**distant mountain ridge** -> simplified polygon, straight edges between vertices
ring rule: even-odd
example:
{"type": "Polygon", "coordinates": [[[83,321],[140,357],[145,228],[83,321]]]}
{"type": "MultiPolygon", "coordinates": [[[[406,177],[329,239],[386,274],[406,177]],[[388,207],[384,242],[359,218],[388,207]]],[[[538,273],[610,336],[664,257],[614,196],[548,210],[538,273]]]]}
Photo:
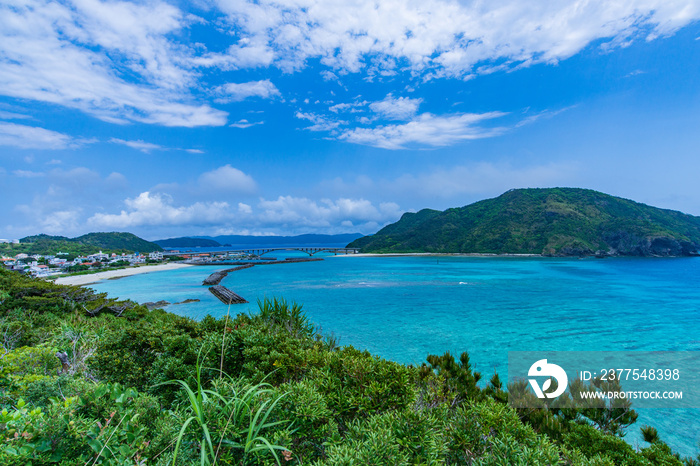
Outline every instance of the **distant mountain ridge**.
{"type": "Polygon", "coordinates": [[[177,238],[164,239],[155,241],[153,242],[163,248],[194,247],[219,247],[222,245],[218,242],[210,239],[186,237],[179,237],[177,238]]]}
{"type": "Polygon", "coordinates": [[[352,233],[348,234],[337,234],[333,235],[315,234],[306,234],[294,236],[259,236],[237,235],[205,236],[198,236],[168,239],[155,241],[155,243],[163,247],[175,248],[180,247],[215,247],[227,244],[248,245],[287,245],[292,244],[296,245],[313,244],[346,244],[364,236],[359,233],[352,233]]]}
{"type": "Polygon", "coordinates": [[[58,251],[67,252],[74,252],[82,254],[92,253],[102,250],[106,252],[135,252],[148,253],[163,250],[157,244],[147,241],[131,233],[121,232],[102,232],[100,233],[90,233],[74,238],[70,238],[63,236],[52,236],[44,234],[29,236],[20,239],[20,245],[24,245],[36,254],[54,254],[58,251]]]}
{"type": "Polygon", "coordinates": [[[587,189],[573,188],[513,189],[495,198],[481,201],[463,207],[447,209],[443,212],[428,209],[404,214],[398,222],[385,227],[375,234],[351,242],[348,246],[360,248],[362,252],[396,253],[401,252],[528,254],[539,254],[551,256],[682,256],[697,255],[700,248],[700,217],[654,207],[587,189]]]}

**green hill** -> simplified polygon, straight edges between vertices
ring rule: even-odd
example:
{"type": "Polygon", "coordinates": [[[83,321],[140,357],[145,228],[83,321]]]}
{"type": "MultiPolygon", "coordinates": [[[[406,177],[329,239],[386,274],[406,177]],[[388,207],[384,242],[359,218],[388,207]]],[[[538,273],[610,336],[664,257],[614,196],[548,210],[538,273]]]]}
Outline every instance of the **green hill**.
{"type": "Polygon", "coordinates": [[[404,214],[398,222],[387,226],[375,234],[353,241],[347,247],[358,247],[363,252],[397,253],[402,252],[531,254],[565,256],[576,255],[677,256],[697,255],[700,247],[700,218],[675,211],[661,209],[591,190],[574,188],[512,189],[498,197],[442,212],[428,209],[404,214]]]}
{"type": "Polygon", "coordinates": [[[118,232],[108,233],[91,233],[74,238],[70,238],[62,236],[51,236],[43,234],[27,237],[20,239],[20,244],[10,245],[3,245],[10,248],[14,254],[22,252],[32,254],[53,255],[60,251],[75,254],[91,254],[101,250],[106,253],[138,252],[145,253],[157,251],[163,251],[161,247],[154,243],[149,242],[130,233],[118,232]]]}

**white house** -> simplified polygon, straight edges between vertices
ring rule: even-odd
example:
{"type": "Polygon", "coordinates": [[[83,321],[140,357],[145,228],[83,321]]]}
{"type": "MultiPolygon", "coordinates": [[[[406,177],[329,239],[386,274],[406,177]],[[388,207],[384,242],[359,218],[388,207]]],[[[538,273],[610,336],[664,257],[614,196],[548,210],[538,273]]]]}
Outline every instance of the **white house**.
{"type": "Polygon", "coordinates": [[[104,253],[100,250],[99,253],[93,254],[88,256],[88,259],[90,259],[93,261],[101,261],[104,259],[109,259],[110,257],[109,255],[104,253]]]}
{"type": "Polygon", "coordinates": [[[148,258],[152,260],[163,260],[163,253],[161,252],[151,252],[150,254],[149,252],[148,258]]]}

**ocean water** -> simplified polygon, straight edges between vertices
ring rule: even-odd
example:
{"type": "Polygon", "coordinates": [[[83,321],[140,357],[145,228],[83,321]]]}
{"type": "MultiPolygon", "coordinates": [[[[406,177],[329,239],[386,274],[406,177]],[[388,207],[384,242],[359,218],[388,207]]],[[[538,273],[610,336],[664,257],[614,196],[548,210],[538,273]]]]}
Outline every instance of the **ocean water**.
{"type": "MultiPolygon", "coordinates": [[[[597,259],[490,257],[343,257],[325,256],[325,261],[258,266],[231,273],[221,283],[252,303],[232,306],[231,313],[256,312],[256,299],[280,297],[303,304],[306,314],[326,332],[341,337],[339,341],[401,363],[420,364],[428,354],[469,352],[473,366],[487,378],[496,370],[505,381],[509,351],[700,351],[700,258],[650,259],[597,259]]],[[[100,292],[141,302],[164,300],[174,303],[197,298],[200,302],[166,306],[168,311],[198,319],[206,315],[223,316],[228,309],[201,285],[202,280],[221,267],[201,266],[104,281],[91,286],[100,292]]],[[[644,446],[637,428],[645,424],[656,426],[662,438],[683,455],[696,455],[700,449],[700,409],[643,409],[626,437],[630,443],[644,446]]],[[[279,259],[295,253],[274,253],[279,259]]]]}

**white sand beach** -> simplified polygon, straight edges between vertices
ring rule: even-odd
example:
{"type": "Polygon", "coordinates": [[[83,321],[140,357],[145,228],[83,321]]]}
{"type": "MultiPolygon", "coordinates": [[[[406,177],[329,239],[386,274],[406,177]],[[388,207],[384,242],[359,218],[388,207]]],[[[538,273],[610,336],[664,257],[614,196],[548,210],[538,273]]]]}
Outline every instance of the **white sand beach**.
{"type": "Polygon", "coordinates": [[[170,263],[157,265],[133,267],[124,269],[112,270],[83,275],[60,277],[55,280],[55,284],[66,285],[72,285],[81,286],[91,284],[102,280],[125,277],[139,274],[177,269],[186,267],[190,267],[193,265],[178,263],[170,263]]]}

